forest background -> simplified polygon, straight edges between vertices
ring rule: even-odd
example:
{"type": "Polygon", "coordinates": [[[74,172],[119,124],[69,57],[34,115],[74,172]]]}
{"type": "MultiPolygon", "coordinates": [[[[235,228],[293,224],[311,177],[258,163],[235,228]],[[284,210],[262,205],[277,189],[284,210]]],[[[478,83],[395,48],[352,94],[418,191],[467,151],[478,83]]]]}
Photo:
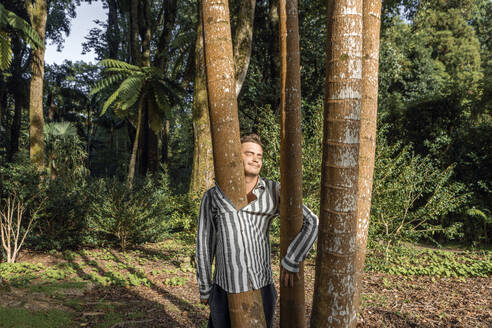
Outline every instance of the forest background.
{"type": "MultiPolygon", "coordinates": [[[[194,237],[200,195],[213,183],[213,167],[201,41],[199,36],[199,2],[190,0],[174,1],[127,1],[107,0],[108,17],[87,35],[84,50],[96,52],[100,65],[67,61],[60,65],[46,65],[42,90],[42,161],[30,161],[33,150],[29,138],[32,85],[33,45],[25,35],[8,26],[2,26],[2,32],[9,40],[10,60],[0,76],[0,197],[3,205],[9,199],[15,199],[25,207],[25,224],[34,219],[24,247],[35,250],[62,250],[113,245],[123,249],[177,235],[189,240],[194,237]]],[[[490,245],[490,230],[492,226],[491,163],[492,145],[491,95],[492,41],[492,2],[487,0],[441,1],[383,1],[379,78],[378,132],[369,247],[384,246],[387,254],[391,246],[403,242],[420,242],[440,247],[451,243],[474,247],[490,245]]],[[[278,16],[275,0],[250,2],[230,1],[236,67],[240,125],[243,133],[255,132],[262,136],[265,146],[263,176],[279,181],[279,85],[278,16]]],[[[299,2],[299,21],[301,54],[304,202],[318,214],[325,65],[326,1],[310,0],[299,2]]],[[[62,45],[79,1],[51,0],[47,2],[46,41],[62,45]]],[[[0,1],[7,10],[30,22],[24,1],[0,1]]],[[[277,220],[272,227],[273,235],[278,236],[279,228],[277,220]]]]}

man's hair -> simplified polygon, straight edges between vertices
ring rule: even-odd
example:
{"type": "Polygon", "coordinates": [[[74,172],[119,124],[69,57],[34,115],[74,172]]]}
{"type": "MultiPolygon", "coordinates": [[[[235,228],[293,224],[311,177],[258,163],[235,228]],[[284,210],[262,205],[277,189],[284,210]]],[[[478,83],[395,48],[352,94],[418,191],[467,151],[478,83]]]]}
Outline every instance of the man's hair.
{"type": "Polygon", "coordinates": [[[256,134],[252,133],[252,134],[245,135],[241,137],[240,142],[241,140],[241,144],[248,142],[250,142],[255,143],[259,145],[263,148],[263,144],[262,144],[260,136],[259,136],[256,134]]]}

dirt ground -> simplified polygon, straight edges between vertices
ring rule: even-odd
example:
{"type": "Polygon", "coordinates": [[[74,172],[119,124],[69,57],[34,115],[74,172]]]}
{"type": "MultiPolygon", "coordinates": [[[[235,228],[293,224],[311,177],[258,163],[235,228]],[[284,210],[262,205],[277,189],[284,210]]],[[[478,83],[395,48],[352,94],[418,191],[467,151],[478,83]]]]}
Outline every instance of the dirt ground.
{"type": "MultiPolygon", "coordinates": [[[[85,255],[72,259],[78,263],[87,263],[82,267],[85,272],[98,272],[101,276],[108,275],[108,267],[126,272],[136,267],[146,273],[147,283],[135,286],[105,286],[92,282],[85,282],[81,288],[76,286],[59,288],[48,292],[39,287],[50,283],[38,279],[31,282],[28,287],[11,287],[0,290],[0,307],[6,308],[21,307],[34,311],[57,309],[72,314],[73,327],[207,327],[208,307],[200,304],[195,274],[192,270],[183,270],[183,263],[190,262],[191,258],[181,257],[179,249],[169,250],[158,250],[148,248],[132,257],[117,251],[111,251],[112,259],[103,259],[97,256],[85,255]],[[149,260],[137,263],[142,256],[147,256],[149,260]],[[135,264],[130,267],[124,267],[130,262],[135,264]]],[[[377,273],[366,273],[363,280],[362,300],[358,322],[358,327],[492,327],[492,278],[442,278],[422,276],[399,276],[377,273]]],[[[305,273],[306,295],[306,320],[309,324],[314,281],[314,267],[313,258],[306,262],[305,273]]],[[[59,264],[65,261],[58,255],[26,253],[20,260],[25,262],[40,263],[46,266],[59,264]]],[[[278,281],[278,258],[274,258],[273,266],[275,277],[278,281]]],[[[278,301],[274,327],[278,327],[279,306],[278,301]]],[[[82,281],[75,275],[70,279],[82,281]]],[[[83,272],[79,272],[78,277],[83,276],[83,272]]]]}

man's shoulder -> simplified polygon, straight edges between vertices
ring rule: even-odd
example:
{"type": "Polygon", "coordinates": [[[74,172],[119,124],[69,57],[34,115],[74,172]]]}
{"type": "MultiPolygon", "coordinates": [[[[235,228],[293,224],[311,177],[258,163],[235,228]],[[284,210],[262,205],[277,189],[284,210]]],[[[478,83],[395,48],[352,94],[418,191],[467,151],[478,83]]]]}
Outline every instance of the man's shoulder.
{"type": "Polygon", "coordinates": [[[273,191],[278,190],[280,185],[277,181],[266,178],[260,177],[263,181],[264,186],[266,190],[273,191]]]}

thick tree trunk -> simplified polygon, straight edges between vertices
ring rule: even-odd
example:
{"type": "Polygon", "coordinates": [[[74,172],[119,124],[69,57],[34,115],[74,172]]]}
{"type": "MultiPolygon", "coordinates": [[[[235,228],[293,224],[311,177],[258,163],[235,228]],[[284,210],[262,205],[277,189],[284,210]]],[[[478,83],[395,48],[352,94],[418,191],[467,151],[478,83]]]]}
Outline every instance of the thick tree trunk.
{"type": "Polygon", "coordinates": [[[130,16],[129,14],[130,22],[130,51],[131,55],[132,63],[136,65],[141,65],[141,58],[139,42],[139,36],[138,38],[139,33],[138,4],[138,0],[130,0],[130,16]]]}
{"type": "MultiPolygon", "coordinates": [[[[279,28],[280,34],[281,82],[281,121],[280,167],[281,179],[280,226],[280,250],[281,258],[285,256],[289,245],[302,228],[302,145],[301,122],[301,95],[300,62],[297,5],[297,0],[280,0],[279,5],[280,21],[279,28]]],[[[280,327],[305,328],[304,266],[302,262],[299,268],[299,279],[294,281],[294,287],[285,287],[280,284],[280,327]]]]}
{"type": "MultiPolygon", "coordinates": [[[[212,149],[212,144],[210,132],[210,125],[205,72],[205,63],[203,45],[203,33],[201,24],[202,18],[202,8],[199,8],[199,25],[197,29],[197,38],[195,48],[195,76],[193,110],[194,148],[192,175],[190,186],[190,193],[193,195],[199,195],[212,186],[214,177],[212,149]]],[[[235,35],[233,49],[234,56],[235,86],[236,96],[238,96],[244,82],[250,61],[252,40],[255,0],[248,0],[240,3],[239,20],[235,35]]]]}
{"type": "Polygon", "coordinates": [[[170,0],[163,3],[164,9],[164,15],[163,30],[159,39],[157,53],[157,55],[154,61],[156,66],[160,67],[164,71],[166,71],[166,68],[169,57],[169,46],[171,39],[172,33],[175,23],[176,14],[177,8],[177,0],[170,0]]]}
{"type": "MultiPolygon", "coordinates": [[[[44,67],[44,59],[45,49],[41,47],[37,47],[32,53],[29,112],[30,114],[30,157],[32,162],[40,169],[44,168],[44,155],[43,132],[44,123],[43,108],[43,89],[44,67]]],[[[33,28],[39,35],[44,44],[47,15],[48,8],[46,0],[35,0],[37,1],[26,0],[25,2],[27,11],[33,28]]]]}
{"type": "Polygon", "coordinates": [[[362,80],[362,0],[328,0],[328,6],[326,75],[327,73],[325,104],[321,190],[320,219],[317,253],[315,288],[311,321],[311,327],[356,327],[356,308],[354,303],[355,283],[355,253],[356,237],[359,139],[362,80]]]}
{"type": "MultiPolygon", "coordinates": [[[[238,209],[247,205],[244,177],[244,171],[241,157],[240,136],[234,72],[234,64],[229,14],[228,0],[203,0],[203,22],[208,95],[210,111],[215,173],[217,184],[238,209]]],[[[228,294],[229,309],[232,327],[266,327],[260,290],[253,290],[244,293],[228,294]]]]}
{"type": "Polygon", "coordinates": [[[118,13],[117,0],[107,0],[108,6],[108,24],[106,34],[106,41],[108,45],[109,51],[109,58],[118,59],[118,53],[120,41],[119,37],[118,18],[118,13]]]}
{"type": "Polygon", "coordinates": [[[240,3],[239,15],[238,20],[238,25],[235,32],[233,54],[234,52],[234,62],[236,85],[236,96],[238,96],[240,92],[246,76],[251,56],[253,30],[254,16],[256,0],[242,0],[240,3]]]}
{"type": "Polygon", "coordinates": [[[190,195],[199,197],[203,192],[213,186],[214,182],[214,168],[212,148],[212,143],[210,127],[210,120],[208,104],[208,97],[206,79],[202,19],[202,9],[199,5],[199,23],[197,29],[197,36],[195,48],[195,77],[194,88],[193,111],[194,149],[192,175],[190,186],[190,195]]]}
{"type": "Polygon", "coordinates": [[[360,296],[361,284],[365,260],[368,229],[370,217],[371,201],[375,156],[376,138],[378,86],[379,42],[381,7],[381,0],[363,0],[363,50],[362,87],[362,99],[360,135],[359,168],[357,222],[356,257],[355,268],[356,280],[356,285],[354,297],[354,302],[357,311],[360,301],[360,296]]]}

